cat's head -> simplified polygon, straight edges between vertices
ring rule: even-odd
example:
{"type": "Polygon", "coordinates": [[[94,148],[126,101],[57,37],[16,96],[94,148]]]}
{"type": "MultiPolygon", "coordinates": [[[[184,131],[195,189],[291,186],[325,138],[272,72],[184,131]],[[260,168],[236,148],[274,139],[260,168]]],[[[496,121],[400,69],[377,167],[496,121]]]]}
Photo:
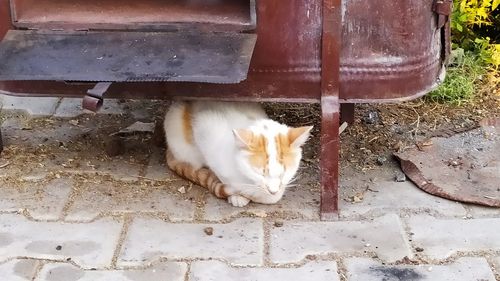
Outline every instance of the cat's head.
{"type": "Polygon", "coordinates": [[[260,120],[248,128],[233,130],[238,151],[237,156],[237,161],[240,171],[254,184],[256,188],[262,189],[272,195],[279,194],[283,194],[284,189],[291,183],[299,167],[302,156],[302,145],[306,142],[309,137],[312,126],[293,128],[271,120],[260,120]]]}

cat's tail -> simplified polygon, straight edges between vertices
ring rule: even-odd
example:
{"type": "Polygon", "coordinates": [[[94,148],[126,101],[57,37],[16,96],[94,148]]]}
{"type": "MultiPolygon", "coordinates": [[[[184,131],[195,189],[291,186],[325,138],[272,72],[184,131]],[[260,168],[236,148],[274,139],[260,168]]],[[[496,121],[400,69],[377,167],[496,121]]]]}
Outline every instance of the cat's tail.
{"type": "Polygon", "coordinates": [[[194,169],[190,164],[185,162],[179,161],[174,157],[170,150],[167,149],[166,158],[167,164],[169,168],[180,176],[197,184],[208,189],[212,193],[219,198],[225,199],[229,196],[226,192],[226,188],[225,186],[212,171],[206,168],[194,169]]]}

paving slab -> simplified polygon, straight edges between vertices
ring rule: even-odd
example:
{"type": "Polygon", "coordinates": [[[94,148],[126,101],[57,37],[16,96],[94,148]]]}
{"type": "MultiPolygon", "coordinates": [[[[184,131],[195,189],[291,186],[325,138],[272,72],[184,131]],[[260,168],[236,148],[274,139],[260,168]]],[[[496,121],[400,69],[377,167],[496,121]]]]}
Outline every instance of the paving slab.
{"type": "MultiPolygon", "coordinates": [[[[74,118],[84,114],[97,114],[92,111],[84,110],[82,107],[82,98],[63,98],[60,103],[55,112],[54,117],[67,118],[74,118]]],[[[124,114],[125,112],[121,103],[116,99],[105,99],[102,108],[96,113],[99,114],[124,114]]]]}
{"type": "Polygon", "coordinates": [[[243,214],[264,217],[272,214],[295,218],[314,219],[319,219],[319,189],[309,186],[304,185],[291,188],[286,191],[282,199],[275,204],[268,205],[252,203],[244,207],[235,207],[228,203],[227,200],[221,200],[212,195],[206,197],[205,214],[204,218],[209,221],[217,221],[234,217],[243,214]]]}
{"type": "Polygon", "coordinates": [[[11,182],[2,183],[0,180],[0,211],[5,212],[18,212],[24,210],[28,211],[31,217],[38,220],[56,220],[61,217],[64,206],[68,199],[72,186],[71,180],[63,179],[58,179],[47,182],[22,182],[15,184],[11,182]]]}
{"type": "Polygon", "coordinates": [[[19,97],[0,94],[0,103],[2,110],[11,111],[23,111],[27,113],[32,117],[47,117],[53,115],[59,102],[60,98],[42,97],[19,97]]]}
{"type": "Polygon", "coordinates": [[[160,263],[146,269],[136,270],[137,269],[119,270],[83,270],[70,264],[56,263],[47,264],[42,269],[35,281],[104,281],[179,281],[183,281],[187,270],[187,264],[183,263],[169,262],[160,263]]]}
{"type": "Polygon", "coordinates": [[[259,219],[251,219],[247,218],[239,219],[226,224],[171,223],[156,219],[139,218],[134,220],[130,227],[118,260],[119,266],[140,266],[162,257],[172,260],[179,259],[193,259],[197,258],[206,259],[212,258],[223,259],[235,265],[261,265],[263,260],[263,222],[259,219]]]}
{"type": "Polygon", "coordinates": [[[0,265],[0,280],[5,281],[31,281],[35,277],[36,271],[40,263],[40,262],[36,260],[18,259],[14,259],[0,265]]]}
{"type": "Polygon", "coordinates": [[[168,182],[177,181],[184,181],[176,175],[166,166],[165,159],[165,152],[159,149],[155,149],[151,154],[150,159],[146,168],[145,178],[148,179],[158,181],[164,181],[168,182]]]}
{"type": "Polygon", "coordinates": [[[485,258],[461,258],[451,264],[441,265],[385,265],[373,260],[362,258],[352,258],[345,261],[347,269],[349,281],[437,281],[469,281],[473,280],[490,281],[495,281],[494,275],[485,258]]]}
{"type": "MultiPolygon", "coordinates": [[[[9,160],[5,160],[13,162],[4,170],[7,175],[29,181],[38,181],[52,174],[60,174],[64,173],[73,174],[98,175],[108,175],[117,180],[130,182],[137,181],[140,177],[140,172],[142,168],[141,159],[131,159],[126,156],[122,156],[110,158],[105,156],[104,152],[96,151],[90,151],[86,153],[74,151],[67,151],[62,148],[55,151],[51,149],[27,152],[23,151],[21,156],[14,156],[9,160]],[[99,153],[103,155],[96,155],[99,153]]],[[[11,153],[8,150],[6,154],[11,153]]]]}
{"type": "Polygon", "coordinates": [[[86,183],[78,188],[78,194],[74,196],[72,204],[68,210],[65,219],[69,221],[88,221],[93,219],[100,215],[120,214],[137,212],[146,213],[161,214],[168,217],[171,221],[185,221],[194,219],[197,201],[202,199],[203,192],[197,189],[192,189],[184,194],[180,194],[174,185],[164,186],[154,186],[143,183],[136,183],[130,184],[119,182],[112,182],[104,180],[93,183],[86,183]]]}
{"type": "Polygon", "coordinates": [[[26,257],[30,258],[58,260],[64,261],[69,258],[84,268],[102,268],[111,265],[111,261],[119,238],[122,227],[122,223],[111,219],[103,219],[89,223],[80,224],[74,223],[52,222],[39,222],[31,221],[20,215],[5,214],[0,216],[0,261],[18,257],[26,257]]]}
{"type": "Polygon", "coordinates": [[[82,98],[63,98],[60,103],[55,112],[54,117],[63,118],[74,118],[88,112],[83,110],[82,105],[82,98]]]}
{"type": "Polygon", "coordinates": [[[322,255],[332,253],[357,253],[372,252],[376,253],[378,257],[385,261],[392,262],[402,259],[406,256],[411,257],[412,255],[408,243],[405,238],[402,224],[398,216],[393,214],[389,214],[372,220],[360,221],[314,222],[285,222],[283,226],[279,227],[274,226],[270,232],[271,241],[270,246],[270,257],[272,262],[277,263],[286,263],[299,262],[308,255],[322,255]]]}
{"type": "Polygon", "coordinates": [[[331,261],[325,261],[311,262],[297,268],[292,267],[286,268],[236,268],[219,261],[202,261],[192,263],[189,278],[192,281],[207,281],[211,280],[230,281],[234,280],[245,281],[263,280],[286,281],[294,280],[295,281],[308,281],[312,280],[317,281],[336,281],[340,280],[337,271],[337,266],[335,262],[331,261]]]}
{"type": "Polygon", "coordinates": [[[418,188],[410,181],[402,182],[396,182],[392,179],[390,180],[380,180],[374,183],[367,183],[365,191],[361,193],[358,198],[359,202],[347,202],[347,200],[340,200],[340,218],[347,218],[379,216],[389,213],[401,213],[402,211],[419,212],[429,212],[447,216],[462,217],[466,215],[466,211],[462,204],[458,203],[435,196],[430,195],[418,188]]]}
{"type": "Polygon", "coordinates": [[[500,250],[500,241],[499,237],[500,229],[500,218],[468,219],[438,219],[428,216],[417,216],[408,219],[408,225],[414,245],[423,249],[421,254],[436,259],[443,259],[452,255],[458,252],[481,251],[496,251],[500,250]]]}
{"type": "Polygon", "coordinates": [[[477,205],[467,204],[467,208],[469,209],[469,213],[472,218],[497,217],[500,217],[500,208],[492,207],[481,206],[477,205]]]}

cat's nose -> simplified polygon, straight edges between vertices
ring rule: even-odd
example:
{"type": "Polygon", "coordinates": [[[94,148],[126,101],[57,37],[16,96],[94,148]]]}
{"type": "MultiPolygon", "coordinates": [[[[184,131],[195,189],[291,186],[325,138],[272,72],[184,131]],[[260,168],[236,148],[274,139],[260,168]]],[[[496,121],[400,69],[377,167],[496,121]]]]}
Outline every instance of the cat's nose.
{"type": "Polygon", "coordinates": [[[274,195],[275,194],[279,192],[280,188],[280,184],[271,184],[273,185],[268,185],[267,188],[270,194],[274,195]]]}

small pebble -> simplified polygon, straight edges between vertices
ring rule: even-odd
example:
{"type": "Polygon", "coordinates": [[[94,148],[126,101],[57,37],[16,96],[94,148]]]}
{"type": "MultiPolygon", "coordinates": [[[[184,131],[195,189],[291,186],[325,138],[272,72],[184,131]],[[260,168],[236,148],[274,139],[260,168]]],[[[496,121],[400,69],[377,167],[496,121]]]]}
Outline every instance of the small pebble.
{"type": "Polygon", "coordinates": [[[418,252],[423,252],[424,250],[424,249],[420,247],[416,247],[415,250],[418,252]]]}
{"type": "Polygon", "coordinates": [[[383,165],[387,162],[387,158],[384,156],[379,156],[376,161],[378,165],[382,166],[383,165]]]}
{"type": "Polygon", "coordinates": [[[213,227],[208,227],[204,228],[204,230],[205,234],[209,236],[213,235],[213,227]]]}
{"type": "Polygon", "coordinates": [[[398,172],[395,177],[396,182],[405,182],[406,180],[406,175],[404,173],[398,172]]]}
{"type": "Polygon", "coordinates": [[[282,227],[284,223],[281,221],[276,221],[274,224],[275,227],[282,227]]]}
{"type": "Polygon", "coordinates": [[[63,246],[59,245],[57,247],[56,245],[56,250],[59,251],[63,248],[61,247],[63,246]]]}
{"type": "Polygon", "coordinates": [[[370,111],[363,119],[363,121],[367,124],[374,124],[379,123],[379,115],[377,111],[370,111]]]}

